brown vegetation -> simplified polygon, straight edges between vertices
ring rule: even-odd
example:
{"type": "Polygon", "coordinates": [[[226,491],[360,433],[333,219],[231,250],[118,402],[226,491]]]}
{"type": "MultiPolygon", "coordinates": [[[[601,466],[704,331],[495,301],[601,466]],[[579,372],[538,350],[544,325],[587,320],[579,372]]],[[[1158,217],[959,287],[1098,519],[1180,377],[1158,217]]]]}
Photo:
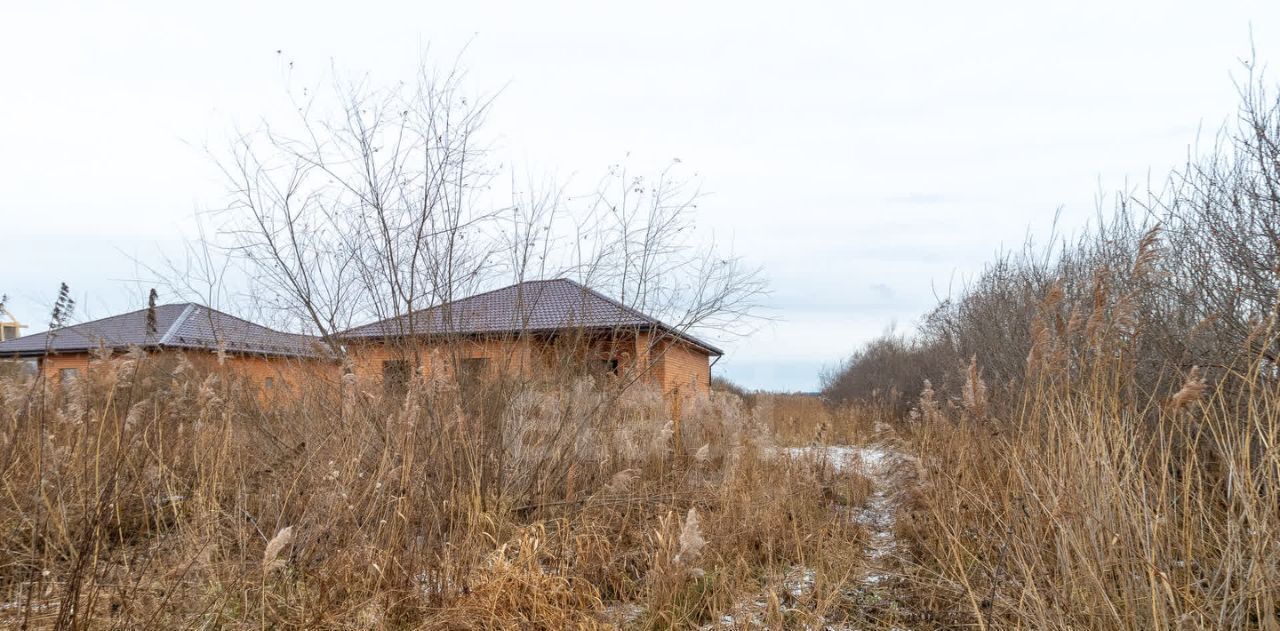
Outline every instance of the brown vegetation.
{"type": "MultiPolygon", "coordinates": [[[[731,394],[700,398],[687,405],[677,425],[659,393],[638,387],[620,391],[583,377],[536,389],[498,382],[477,393],[417,379],[403,398],[342,401],[343,391],[323,383],[304,390],[297,401],[264,406],[253,387],[230,373],[208,372],[184,360],[135,352],[97,362],[75,383],[59,389],[28,377],[5,379],[0,434],[0,613],[5,625],[75,628],[167,628],[236,626],[290,628],[451,628],[686,627],[710,622],[747,600],[770,594],[776,616],[814,621],[854,615],[844,594],[859,566],[861,530],[838,511],[866,494],[865,480],[816,459],[793,459],[774,453],[772,424],[779,414],[752,414],[731,394]],[[813,573],[814,588],[794,597],[783,584],[800,567],[813,573]]],[[[791,402],[764,400],[763,408],[784,410],[791,402]]],[[[818,431],[791,423],[788,432],[818,431]]]]}
{"type": "MultiPolygon", "coordinates": [[[[1280,105],[1252,83],[1243,91],[1242,126],[1214,154],[1173,175],[1166,190],[1142,202],[1122,199],[1112,219],[1077,239],[1002,257],[959,294],[927,315],[916,333],[873,341],[827,378],[825,398],[736,393],[727,382],[675,408],[640,383],[565,373],[471,385],[413,375],[405,392],[363,392],[353,375],[338,384],[314,383],[268,407],[236,376],[138,352],[100,361],[62,389],[21,373],[0,378],[0,623],[60,628],[695,628],[719,623],[770,628],[866,627],[1089,628],[1280,628],[1280,310],[1280,105]],[[875,480],[900,485],[886,490],[830,458],[825,446],[874,440],[890,455],[875,480]],[[866,511],[896,508],[897,515],[864,528],[866,511]]],[[[277,268],[265,294],[331,341],[358,314],[405,315],[486,277],[491,243],[461,247],[462,236],[493,217],[453,205],[475,189],[467,139],[488,103],[475,109],[442,147],[421,131],[457,101],[452,77],[439,93],[427,79],[411,111],[392,93],[379,111],[408,111],[382,132],[361,126],[360,94],[347,100],[347,124],[329,129],[369,158],[385,134],[409,130],[429,163],[334,161],[316,147],[269,136],[264,157],[246,143],[227,173],[244,180],[240,193],[241,249],[277,268]],[[262,168],[272,153],[291,159],[301,180],[335,177],[344,184],[318,193],[323,211],[292,207],[293,189],[274,187],[262,168]],[[331,230],[294,231],[311,212],[331,230]]],[[[597,248],[562,266],[606,281],[625,297],[678,314],[680,329],[739,320],[762,287],[750,272],[712,265],[674,238],[692,201],[620,176],[619,196],[592,235],[597,248]],[[663,288],[664,272],[692,268],[693,279],[663,288]]],[[[551,223],[552,205],[514,205],[510,273],[519,279],[558,267],[531,254],[551,251],[554,238],[528,237],[551,223]]]]}
{"type": "Polygon", "coordinates": [[[1111,221],[1075,242],[1001,258],[964,291],[929,314],[914,336],[889,336],[869,344],[827,379],[827,396],[896,417],[905,447],[921,459],[923,479],[910,493],[897,530],[908,561],[901,590],[918,615],[940,626],[963,625],[984,628],[1280,628],[1280,415],[1277,371],[1280,225],[1280,126],[1280,101],[1268,101],[1253,83],[1244,90],[1239,132],[1224,138],[1220,151],[1173,175],[1168,191],[1151,197],[1140,216],[1123,200],[1111,221]]]}

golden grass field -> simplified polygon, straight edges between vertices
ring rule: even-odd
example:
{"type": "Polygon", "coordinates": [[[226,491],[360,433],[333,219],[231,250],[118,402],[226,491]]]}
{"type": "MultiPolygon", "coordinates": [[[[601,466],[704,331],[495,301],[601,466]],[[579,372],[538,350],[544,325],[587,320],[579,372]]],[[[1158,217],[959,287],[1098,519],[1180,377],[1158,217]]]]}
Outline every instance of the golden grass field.
{"type": "Polygon", "coordinates": [[[63,393],[15,376],[3,382],[0,619],[14,628],[522,628],[1275,628],[1280,575],[1279,396],[1263,364],[1225,374],[1211,389],[1195,369],[1171,398],[1143,403],[1130,397],[1123,353],[1099,353],[1068,371],[1047,355],[1017,407],[988,401],[977,361],[961,394],[948,398],[928,390],[905,417],[874,402],[835,408],[812,396],[715,393],[684,406],[678,427],[660,395],[638,387],[612,394],[586,378],[546,388],[493,389],[482,406],[463,405],[456,390],[421,383],[396,402],[320,384],[292,400],[266,404],[236,377],[135,353],[102,360],[63,393]],[[858,463],[868,453],[883,462],[858,463]]]}
{"type": "Polygon", "coordinates": [[[860,576],[865,532],[849,515],[869,494],[867,478],[816,453],[791,455],[780,447],[854,438],[860,420],[831,414],[816,399],[761,396],[749,407],[735,395],[715,394],[685,406],[677,429],[661,396],[638,387],[612,396],[586,378],[550,390],[494,388],[482,405],[462,404],[456,391],[419,382],[402,401],[317,385],[293,400],[266,404],[232,373],[202,373],[187,363],[135,353],[102,360],[63,392],[16,376],[4,381],[0,440],[0,607],[5,626],[37,628],[688,628],[717,623],[743,606],[763,625],[813,626],[832,621],[863,625],[877,617],[851,601],[860,576]]]}

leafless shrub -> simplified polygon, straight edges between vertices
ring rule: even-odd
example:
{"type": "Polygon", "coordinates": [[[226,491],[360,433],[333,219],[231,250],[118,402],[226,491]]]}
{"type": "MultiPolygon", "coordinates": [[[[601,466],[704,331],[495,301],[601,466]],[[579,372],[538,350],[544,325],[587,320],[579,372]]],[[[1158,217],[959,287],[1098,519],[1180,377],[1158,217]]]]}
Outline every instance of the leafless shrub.
{"type": "Polygon", "coordinates": [[[1121,196],[1108,217],[1080,237],[1005,255],[926,317],[916,335],[896,343],[897,354],[860,353],[827,382],[830,395],[860,394],[850,407],[871,415],[879,398],[864,393],[914,383],[877,381],[880,374],[901,375],[900,365],[936,367],[922,373],[950,397],[939,406],[929,381],[901,434],[919,456],[925,482],[914,489],[898,535],[912,547],[914,569],[906,583],[912,602],[928,603],[952,625],[991,628],[1249,628],[1275,626],[1279,619],[1273,582],[1280,552],[1272,543],[1280,529],[1280,479],[1269,437],[1276,435],[1277,300],[1280,296],[1277,243],[1280,104],[1253,74],[1243,87],[1238,125],[1219,136],[1216,146],[1170,176],[1167,188],[1140,201],[1121,196]],[[1000,424],[961,422],[983,410],[1000,424]]]}
{"type": "Polygon", "coordinates": [[[910,336],[887,336],[854,353],[844,365],[825,379],[824,392],[835,401],[863,399],[895,389],[914,400],[924,379],[963,397],[969,357],[982,357],[984,376],[998,401],[1014,400],[1029,377],[1096,368],[1095,358],[1105,354],[1133,370],[1132,394],[1143,399],[1168,395],[1168,371],[1199,365],[1211,382],[1259,357],[1274,367],[1278,352],[1273,335],[1257,335],[1260,323],[1275,322],[1280,283],[1277,267],[1280,256],[1280,195],[1275,184],[1280,178],[1280,103],[1249,64],[1249,78],[1240,87],[1241,103],[1236,125],[1217,136],[1216,144],[1170,175],[1165,188],[1144,196],[1116,195],[1113,209],[1099,209],[1100,222],[1073,239],[1057,238],[1040,247],[1029,241],[1022,250],[1004,254],[954,295],[942,301],[910,336]]]}

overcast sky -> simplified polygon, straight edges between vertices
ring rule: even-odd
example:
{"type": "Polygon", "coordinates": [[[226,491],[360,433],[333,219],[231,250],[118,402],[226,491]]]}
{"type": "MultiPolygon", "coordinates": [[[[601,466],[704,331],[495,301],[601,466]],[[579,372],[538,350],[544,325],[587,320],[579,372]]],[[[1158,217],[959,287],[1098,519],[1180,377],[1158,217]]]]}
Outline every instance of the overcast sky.
{"type": "Polygon", "coordinates": [[[133,257],[148,261],[192,232],[192,214],[225,201],[225,189],[200,149],[278,107],[287,66],[369,73],[376,83],[411,77],[424,48],[447,63],[462,50],[470,89],[500,93],[490,123],[502,161],[562,179],[593,181],[627,154],[635,168],[658,167],[677,157],[694,171],[704,192],[697,221],[765,270],[771,282],[770,313],[778,319],[747,338],[726,342],[729,354],[716,369],[749,387],[816,390],[819,372],[891,324],[907,329],[940,293],[968,278],[999,249],[1019,245],[1029,229],[1046,233],[1059,206],[1067,228],[1085,225],[1100,191],[1140,190],[1185,159],[1199,132],[1211,136],[1233,113],[1240,59],[1249,55],[1251,28],[1260,61],[1269,61],[1280,32],[1280,2],[1037,3],[797,2],[562,3],[398,2],[222,2],[205,3],[7,3],[0,14],[0,286],[16,315],[42,330],[59,282],[69,282],[85,319],[141,307],[133,257]]]}

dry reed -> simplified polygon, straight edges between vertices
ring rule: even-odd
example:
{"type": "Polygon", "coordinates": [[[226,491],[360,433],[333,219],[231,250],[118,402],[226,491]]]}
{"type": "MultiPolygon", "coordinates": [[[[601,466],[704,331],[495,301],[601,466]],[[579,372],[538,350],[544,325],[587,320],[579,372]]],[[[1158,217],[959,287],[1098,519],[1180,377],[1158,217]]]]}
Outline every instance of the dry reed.
{"type": "Polygon", "coordinates": [[[77,381],[60,388],[19,375],[0,381],[0,621],[18,626],[161,629],[200,626],[354,629],[381,628],[580,628],[618,626],[614,613],[631,608],[629,628],[687,627],[708,624],[803,567],[821,579],[812,594],[784,606],[793,618],[816,621],[851,616],[849,568],[860,564],[863,532],[840,508],[866,497],[865,481],[853,472],[834,472],[817,461],[794,461],[771,453],[775,419],[786,418],[784,431],[811,437],[818,423],[843,424],[807,401],[775,400],[772,412],[750,411],[736,395],[718,393],[688,403],[678,428],[690,453],[674,453],[674,426],[663,398],[638,386],[620,395],[576,377],[539,384],[494,381],[477,401],[452,388],[416,380],[402,399],[386,399],[372,386],[346,378],[303,384],[290,396],[265,400],[258,388],[212,357],[136,353],[96,359],[77,381]]]}

